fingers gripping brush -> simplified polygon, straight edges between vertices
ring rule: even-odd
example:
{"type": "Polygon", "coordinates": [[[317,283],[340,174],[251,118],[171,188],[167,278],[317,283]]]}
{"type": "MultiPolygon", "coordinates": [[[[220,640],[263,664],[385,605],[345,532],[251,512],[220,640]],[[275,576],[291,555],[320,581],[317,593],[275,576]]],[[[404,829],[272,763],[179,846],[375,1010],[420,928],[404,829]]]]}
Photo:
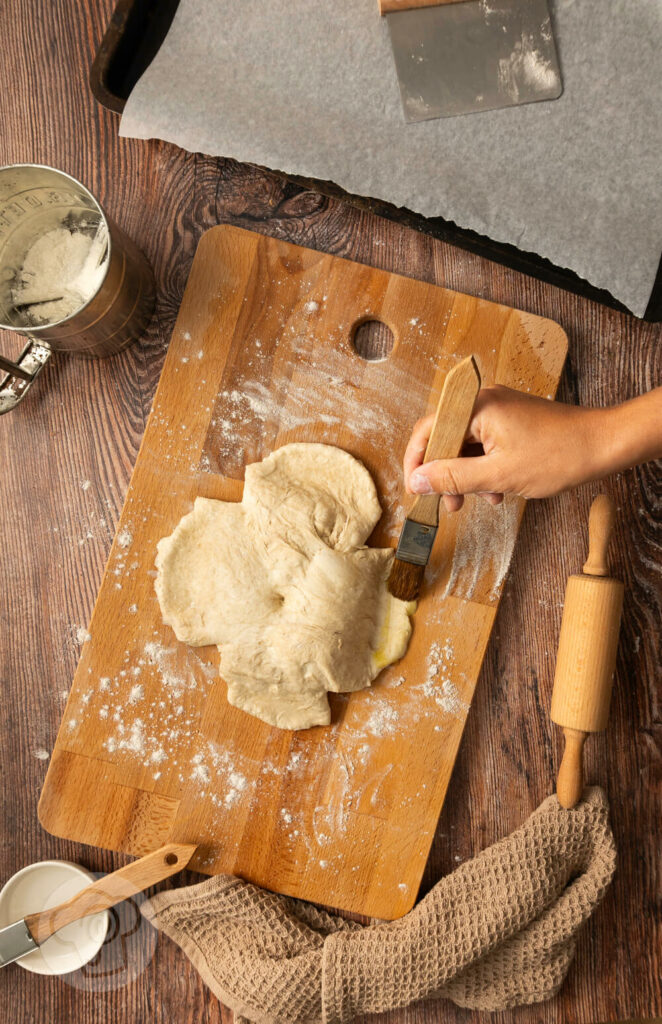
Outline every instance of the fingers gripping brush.
{"type": "MultiPolygon", "coordinates": [[[[460,454],[481,382],[479,372],[473,356],[469,356],[450,370],[444,381],[424,459],[425,463],[442,459],[456,458],[460,454]]],[[[418,596],[438,528],[440,494],[418,496],[411,507],[402,530],[387,585],[390,593],[399,600],[412,601],[418,596]]]]}

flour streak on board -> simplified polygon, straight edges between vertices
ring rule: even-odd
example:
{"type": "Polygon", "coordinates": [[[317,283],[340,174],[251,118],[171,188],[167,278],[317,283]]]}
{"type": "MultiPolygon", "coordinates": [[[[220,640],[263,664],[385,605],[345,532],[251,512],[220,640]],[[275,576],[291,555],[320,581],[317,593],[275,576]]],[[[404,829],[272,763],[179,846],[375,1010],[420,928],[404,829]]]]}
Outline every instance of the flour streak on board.
{"type": "MultiPolygon", "coordinates": [[[[338,323],[334,337],[325,336],[324,345],[316,334],[314,314],[324,308],[326,294],[303,303],[304,317],[282,308],[283,327],[278,337],[265,342],[255,333],[235,363],[229,364],[216,400],[199,469],[241,479],[246,464],[263,459],[274,448],[294,439],[302,440],[302,431],[314,431],[314,440],[342,446],[339,433],[355,439],[380,436],[380,457],[389,466],[379,482],[386,534],[395,538],[403,520],[401,463],[399,457],[404,445],[402,409],[411,409],[412,423],[425,411],[430,385],[438,366],[438,357],[422,350],[420,372],[403,374],[397,365],[381,361],[378,387],[362,379],[360,388],[355,381],[358,359],[349,342],[351,323],[338,323]]],[[[421,316],[411,318],[406,325],[405,339],[414,343],[427,339],[431,328],[421,316]]]]}
{"type": "Polygon", "coordinates": [[[443,596],[452,594],[470,601],[476,597],[477,589],[487,575],[491,573],[489,599],[494,600],[498,598],[509,568],[517,536],[521,503],[521,499],[508,495],[500,505],[493,506],[477,496],[464,499],[469,505],[459,523],[450,575],[443,596]]]}

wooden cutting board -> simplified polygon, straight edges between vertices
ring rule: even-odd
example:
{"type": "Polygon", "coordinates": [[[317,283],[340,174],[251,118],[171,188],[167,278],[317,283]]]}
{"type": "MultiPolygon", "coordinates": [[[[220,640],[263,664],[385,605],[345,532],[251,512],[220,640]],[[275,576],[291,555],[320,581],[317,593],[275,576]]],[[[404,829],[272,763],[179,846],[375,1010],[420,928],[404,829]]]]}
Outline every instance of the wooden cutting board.
{"type": "Polygon", "coordinates": [[[220,226],[207,231],[199,245],[39,803],[39,819],[49,832],[82,842],[141,855],[170,840],[201,844],[191,866],[207,873],[230,872],[279,892],[387,919],[405,914],[415,900],[498,605],[524,503],[512,498],[496,509],[470,498],[461,513],[443,520],[408,652],[402,661],[384,672],[370,691],[332,697],[332,725],[295,733],[274,729],[228,705],[216,648],[193,649],[179,643],[161,620],[153,586],[156,545],[191,508],[195,496],[240,500],[244,467],[291,440],[337,444],[362,460],[376,480],[385,513],[370,543],[393,546],[403,520],[401,460],[413,422],[435,406],[445,374],[459,358],[474,353],[485,384],[499,382],[545,397],[555,394],[568,342],[559,324],[520,311],[232,227],[220,226]],[[353,346],[356,329],[372,318],[388,325],[395,341],[389,356],[379,361],[365,360],[353,346]]]}

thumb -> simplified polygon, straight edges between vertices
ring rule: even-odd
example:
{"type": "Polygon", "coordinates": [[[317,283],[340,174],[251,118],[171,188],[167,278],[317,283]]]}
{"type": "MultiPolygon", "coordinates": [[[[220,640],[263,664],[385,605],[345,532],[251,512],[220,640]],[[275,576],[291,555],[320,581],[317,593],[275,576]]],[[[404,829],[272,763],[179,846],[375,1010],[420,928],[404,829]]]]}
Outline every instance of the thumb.
{"type": "Polygon", "coordinates": [[[410,490],[416,494],[427,494],[436,492],[441,494],[460,495],[489,492],[499,493],[503,489],[499,484],[493,457],[488,455],[472,457],[462,457],[454,459],[433,461],[417,468],[411,476],[409,482],[410,490]]]}

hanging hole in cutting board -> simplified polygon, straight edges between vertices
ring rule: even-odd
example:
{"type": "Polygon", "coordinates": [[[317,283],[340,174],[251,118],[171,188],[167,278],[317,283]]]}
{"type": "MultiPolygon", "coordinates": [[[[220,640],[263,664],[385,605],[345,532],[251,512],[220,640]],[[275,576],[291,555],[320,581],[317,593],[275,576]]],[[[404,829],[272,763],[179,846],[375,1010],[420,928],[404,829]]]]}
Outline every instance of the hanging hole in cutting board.
{"type": "Polygon", "coordinates": [[[368,361],[379,361],[387,359],[393,348],[395,340],[393,332],[384,322],[376,319],[366,319],[357,323],[353,330],[351,341],[355,350],[360,357],[368,361]]]}

